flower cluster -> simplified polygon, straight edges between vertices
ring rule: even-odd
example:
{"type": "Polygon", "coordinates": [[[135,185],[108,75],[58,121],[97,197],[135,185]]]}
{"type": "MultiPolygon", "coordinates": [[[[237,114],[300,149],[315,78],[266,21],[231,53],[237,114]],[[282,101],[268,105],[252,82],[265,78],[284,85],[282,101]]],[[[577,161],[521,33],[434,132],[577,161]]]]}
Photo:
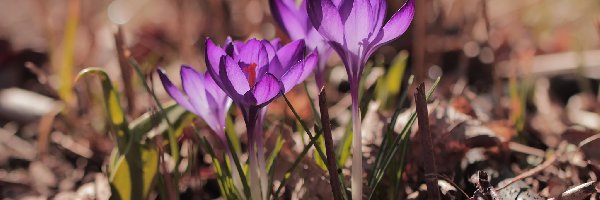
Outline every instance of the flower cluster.
{"type": "Polygon", "coordinates": [[[227,144],[224,132],[226,114],[231,102],[235,103],[242,111],[246,125],[248,138],[249,168],[252,199],[263,199],[267,197],[266,174],[264,168],[264,157],[261,132],[263,117],[267,105],[275,99],[306,79],[316,67],[315,76],[319,88],[324,87],[325,66],[332,49],[339,55],[345,66],[350,84],[352,101],[353,135],[352,199],[362,199],[362,160],[361,127],[358,97],[362,72],[369,57],[381,46],[397,38],[406,31],[414,15],[414,0],[409,0],[385,23],[387,6],[385,0],[306,0],[297,5],[294,0],[269,0],[274,19],[279,23],[283,30],[293,41],[283,46],[278,39],[270,40],[251,39],[246,41],[233,41],[228,38],[223,46],[216,45],[211,39],[207,38],[205,56],[207,72],[202,74],[188,66],[181,66],[181,77],[185,95],[171,82],[163,72],[159,71],[160,78],[168,94],[181,106],[201,117],[217,135],[223,143],[227,144]]]}

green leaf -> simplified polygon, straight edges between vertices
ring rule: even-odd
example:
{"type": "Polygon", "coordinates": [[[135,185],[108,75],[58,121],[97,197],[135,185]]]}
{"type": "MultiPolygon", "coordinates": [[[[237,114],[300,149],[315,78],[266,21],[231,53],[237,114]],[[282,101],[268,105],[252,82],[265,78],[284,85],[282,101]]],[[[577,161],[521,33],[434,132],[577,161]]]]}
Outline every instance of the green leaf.
{"type": "MultiPolygon", "coordinates": [[[[272,152],[269,156],[267,161],[268,181],[268,186],[272,187],[273,183],[274,177],[275,168],[273,166],[275,165],[276,159],[275,159],[279,154],[283,145],[285,142],[282,138],[281,133],[276,140],[276,144],[272,152]]],[[[271,197],[272,196],[268,195],[266,200],[270,200],[271,197]]]]}
{"type": "Polygon", "coordinates": [[[299,120],[295,120],[296,124],[296,126],[297,132],[301,135],[299,135],[301,139],[302,145],[306,145],[306,141],[303,135],[302,135],[305,131],[305,130],[300,121],[299,120]]]}
{"type": "MultiPolygon", "coordinates": [[[[177,169],[180,163],[180,157],[179,148],[175,134],[173,128],[172,130],[173,124],[167,116],[162,105],[155,94],[151,89],[149,85],[146,83],[144,74],[141,70],[141,68],[137,62],[134,58],[130,58],[130,63],[134,68],[138,76],[142,81],[144,87],[146,91],[152,98],[156,104],[159,109],[159,113],[163,116],[169,126],[168,127],[168,139],[172,158],[175,162],[175,168],[177,169]]],[[[174,178],[176,182],[178,179],[178,175],[176,171],[174,178]]]]}
{"type": "Polygon", "coordinates": [[[226,199],[231,199],[231,196],[230,198],[232,188],[228,187],[228,182],[226,174],[228,174],[228,170],[227,167],[223,168],[218,160],[216,155],[212,147],[207,140],[203,137],[200,140],[201,145],[204,149],[211,157],[212,162],[212,166],[214,170],[217,175],[217,179],[219,187],[221,191],[221,192],[226,199]]]}
{"type": "MultiPolygon", "coordinates": [[[[241,163],[237,153],[238,152],[235,151],[231,152],[232,158],[234,162],[234,166],[237,170],[236,171],[238,172],[237,176],[239,176],[242,183],[243,188],[245,197],[248,199],[250,198],[250,187],[247,180],[246,173],[248,169],[246,164],[242,168],[242,163],[241,163]]],[[[238,140],[236,135],[235,137],[235,133],[233,129],[233,124],[229,125],[231,130],[227,132],[227,143],[231,148],[231,146],[235,146],[233,143],[232,139],[238,140]]],[[[231,122],[231,119],[228,121],[231,122]]],[[[239,146],[239,141],[238,144],[239,146]]],[[[236,175],[231,175],[234,176],[236,175]]]]}
{"type": "Polygon", "coordinates": [[[113,171],[111,171],[110,182],[113,193],[110,199],[146,199],[152,188],[158,171],[158,152],[155,146],[149,144],[147,147],[134,145],[138,151],[137,153],[141,153],[141,157],[134,154],[130,154],[119,156],[113,171]]]}
{"type": "Polygon", "coordinates": [[[241,145],[238,137],[235,131],[233,121],[230,115],[227,115],[226,120],[226,128],[225,130],[226,136],[231,143],[230,147],[234,150],[235,153],[240,154],[241,154],[241,145]]]}
{"type": "MultiPolygon", "coordinates": [[[[310,139],[309,144],[305,145],[303,150],[300,154],[295,160],[290,168],[284,173],[284,177],[274,194],[274,198],[278,198],[279,194],[289,178],[302,159],[305,157],[311,147],[314,146],[319,154],[320,158],[327,159],[323,151],[320,147],[316,145],[318,138],[322,135],[322,131],[318,130],[317,131],[316,135],[313,135],[311,131],[307,127],[303,120],[300,117],[293,106],[291,104],[289,100],[286,95],[282,93],[286,103],[293,113],[296,119],[301,125],[310,139]]],[[[270,199],[270,197],[267,198],[270,199]]]]}
{"type": "Polygon", "coordinates": [[[114,87],[107,73],[103,69],[97,68],[86,68],[81,70],[76,79],[76,82],[83,78],[87,77],[91,75],[95,75],[99,77],[102,85],[105,107],[109,119],[110,119],[112,131],[115,135],[117,142],[118,151],[120,155],[124,154],[128,145],[130,137],[129,132],[128,123],[125,117],[126,115],[120,103],[118,92],[114,87]]]}
{"type": "MultiPolygon", "coordinates": [[[[338,166],[343,167],[347,161],[350,157],[351,153],[352,139],[353,134],[352,133],[352,128],[351,130],[352,123],[347,123],[345,128],[344,130],[344,134],[341,141],[341,144],[337,147],[336,151],[337,155],[337,162],[338,166]]],[[[348,116],[349,118],[352,116],[348,116]]]]}
{"type": "MultiPolygon", "coordinates": [[[[168,125],[164,119],[162,115],[155,111],[150,111],[145,113],[136,119],[131,122],[129,126],[130,132],[135,141],[139,141],[142,137],[145,134],[152,130],[156,131],[160,133],[166,133],[168,130],[168,125]]],[[[177,104],[175,102],[171,101],[164,106],[164,111],[169,119],[174,122],[173,126],[177,129],[181,128],[190,123],[183,123],[188,122],[192,119],[194,115],[181,107],[177,104]]]]}
{"type": "MultiPolygon", "coordinates": [[[[313,151],[313,157],[315,161],[315,164],[320,167],[323,171],[327,171],[327,166],[325,162],[319,155],[317,151],[313,151]]],[[[316,144],[314,144],[320,147],[318,148],[325,149],[324,136],[322,135],[320,136],[319,136],[316,144]]]]}
{"type": "Polygon", "coordinates": [[[132,190],[131,192],[132,186],[130,178],[131,176],[130,172],[130,168],[124,156],[120,156],[115,164],[115,168],[110,177],[110,183],[112,191],[111,199],[130,199],[132,196],[132,190]]]}
{"type": "MultiPolygon", "coordinates": [[[[407,145],[410,145],[409,136],[410,138],[410,131],[412,126],[416,120],[416,112],[413,111],[410,116],[409,120],[403,128],[402,132],[396,137],[390,149],[386,149],[387,152],[383,153],[382,159],[385,159],[382,161],[376,160],[376,163],[381,162],[381,166],[376,166],[373,170],[372,180],[369,181],[369,186],[372,187],[369,197],[371,199],[377,188],[381,180],[386,172],[386,170],[390,163],[396,155],[398,148],[402,148],[401,154],[402,153],[401,157],[402,163],[406,153],[407,145]],[[403,144],[404,139],[406,143],[403,144]]],[[[432,86],[427,93],[426,98],[428,100],[430,100],[431,96],[439,83],[441,77],[438,77],[432,86]]],[[[393,124],[388,125],[392,127],[395,123],[396,115],[392,119],[393,124]]]]}
{"type": "Polygon", "coordinates": [[[323,126],[321,124],[320,116],[320,112],[317,109],[313,99],[310,95],[310,94],[307,87],[307,83],[305,81],[303,85],[304,86],[305,92],[307,96],[311,109],[315,123],[319,126],[323,126]]]}
{"type": "Polygon", "coordinates": [[[143,193],[144,199],[146,199],[151,190],[154,181],[157,174],[158,170],[159,157],[158,152],[154,145],[149,145],[149,147],[142,147],[142,165],[144,181],[143,184],[143,193]]]}
{"type": "Polygon", "coordinates": [[[396,57],[394,59],[387,73],[385,78],[388,91],[390,95],[390,96],[397,95],[400,91],[402,84],[402,79],[403,79],[406,67],[406,63],[408,56],[408,52],[404,50],[405,51],[400,51],[396,57]]]}
{"type": "Polygon", "coordinates": [[[266,167],[269,172],[270,170],[273,165],[275,159],[279,154],[283,145],[285,142],[283,139],[281,135],[278,135],[275,145],[274,149],[273,150],[269,156],[267,160],[266,167]]]}
{"type": "Polygon", "coordinates": [[[60,65],[58,74],[59,76],[59,80],[58,93],[61,99],[67,102],[72,102],[73,98],[73,85],[72,78],[74,66],[75,48],[76,43],[77,39],[77,32],[79,23],[80,11],[80,5],[79,1],[69,1],[66,20],[63,33],[62,43],[62,59],[60,65]]]}

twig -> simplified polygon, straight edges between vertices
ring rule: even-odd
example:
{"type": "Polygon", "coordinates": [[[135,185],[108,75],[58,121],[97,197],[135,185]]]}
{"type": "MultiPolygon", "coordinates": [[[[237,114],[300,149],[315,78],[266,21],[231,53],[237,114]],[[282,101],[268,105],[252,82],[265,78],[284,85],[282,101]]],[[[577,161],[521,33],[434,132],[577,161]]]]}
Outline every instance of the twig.
{"type": "Polygon", "coordinates": [[[447,177],[443,175],[439,174],[425,174],[426,177],[436,177],[442,179],[450,184],[458,190],[468,199],[471,197],[455,183],[447,177]]]}
{"type": "Polygon", "coordinates": [[[496,189],[496,191],[499,191],[506,188],[510,185],[520,180],[527,178],[536,174],[540,172],[551,165],[557,160],[557,156],[555,155],[554,155],[548,159],[542,163],[542,164],[535,167],[530,170],[525,172],[521,174],[516,177],[512,178],[508,183],[496,189]]]}
{"type": "Polygon", "coordinates": [[[38,158],[41,160],[45,160],[46,156],[48,152],[49,141],[50,133],[52,130],[55,118],[60,113],[60,109],[56,108],[50,112],[41,117],[38,126],[38,158]]]}
{"type": "Polygon", "coordinates": [[[591,194],[597,192],[597,188],[600,182],[596,181],[591,181],[572,188],[564,192],[560,195],[555,198],[551,198],[551,200],[577,200],[584,199],[590,195],[591,194]]]}
{"type": "MultiPolygon", "coordinates": [[[[435,156],[432,143],[430,130],[429,126],[427,105],[425,91],[425,87],[422,82],[416,89],[416,91],[414,95],[416,103],[416,111],[418,119],[419,133],[420,138],[421,142],[421,150],[422,154],[425,158],[423,160],[423,165],[425,169],[425,174],[436,174],[437,172],[435,161],[435,156]]],[[[441,199],[439,192],[439,188],[437,182],[437,177],[433,177],[432,179],[427,179],[426,184],[427,182],[428,199],[441,199]]]]}
{"type": "Polygon", "coordinates": [[[159,164],[161,168],[162,173],[164,182],[165,182],[165,187],[167,194],[167,199],[172,200],[173,200],[177,199],[175,195],[175,191],[173,189],[173,182],[169,173],[168,174],[168,169],[167,164],[164,159],[164,150],[162,146],[163,142],[162,136],[161,135],[157,135],[155,142],[158,149],[159,159],[159,164]]]}
{"type": "Polygon", "coordinates": [[[415,77],[417,81],[422,81],[425,79],[427,70],[426,67],[425,62],[426,48],[425,50],[427,40],[426,33],[426,19],[427,17],[426,12],[427,12],[425,7],[428,2],[424,0],[417,0],[415,5],[416,9],[414,18],[413,23],[413,44],[419,44],[417,45],[413,45],[413,66],[415,77]]]}
{"type": "Polygon", "coordinates": [[[127,60],[129,56],[129,51],[126,46],[122,28],[122,26],[118,26],[117,32],[114,34],[115,42],[121,75],[125,91],[125,94],[127,98],[127,110],[130,115],[135,115],[134,110],[135,112],[135,95],[133,89],[131,78],[132,78],[132,69],[127,60]]]}
{"type": "Polygon", "coordinates": [[[494,190],[494,189],[489,181],[489,177],[487,173],[484,171],[478,171],[477,177],[478,175],[477,186],[477,190],[474,196],[475,197],[477,197],[477,195],[483,195],[484,199],[498,200],[502,200],[499,196],[496,190],[494,190]]]}
{"type": "Polygon", "coordinates": [[[587,165],[586,167],[588,170],[593,172],[596,176],[596,177],[600,177],[600,169],[594,165],[593,165],[591,160],[589,160],[587,161],[587,165]]]}
{"type": "Polygon", "coordinates": [[[337,165],[335,155],[335,150],[333,146],[333,143],[329,118],[328,108],[326,104],[327,100],[325,89],[321,89],[321,91],[318,96],[319,96],[319,106],[321,117],[322,130],[323,130],[325,145],[327,161],[327,166],[329,174],[331,185],[331,189],[335,200],[342,200],[342,197],[340,183],[337,172],[337,165]]]}
{"type": "Polygon", "coordinates": [[[565,145],[564,146],[565,142],[563,142],[559,147],[559,148],[556,153],[549,158],[541,164],[513,178],[506,184],[494,190],[499,191],[514,183],[518,181],[534,175],[540,172],[546,168],[552,165],[557,159],[557,154],[560,154],[565,145]]]}
{"type": "Polygon", "coordinates": [[[513,141],[509,142],[508,146],[511,151],[518,152],[522,153],[539,157],[543,157],[545,156],[545,152],[542,150],[532,147],[528,146],[515,142],[511,142],[513,141]]]}

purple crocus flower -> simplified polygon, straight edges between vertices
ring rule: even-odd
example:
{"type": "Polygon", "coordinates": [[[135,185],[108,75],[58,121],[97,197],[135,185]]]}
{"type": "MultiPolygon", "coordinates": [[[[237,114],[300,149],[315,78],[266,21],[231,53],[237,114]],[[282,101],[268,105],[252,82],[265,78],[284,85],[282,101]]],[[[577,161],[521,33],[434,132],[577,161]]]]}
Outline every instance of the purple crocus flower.
{"type": "Polygon", "coordinates": [[[302,82],[312,72],[319,56],[314,52],[305,57],[306,48],[304,40],[296,40],[282,47],[277,39],[272,41],[252,39],[246,42],[228,40],[223,49],[215,44],[210,39],[206,39],[206,60],[208,71],[218,85],[240,108],[243,114],[247,129],[249,146],[248,145],[251,188],[252,199],[264,199],[267,195],[267,175],[264,166],[264,157],[262,135],[260,134],[265,107],[276,98],[292,89],[297,84],[302,82]]]}
{"type": "Polygon", "coordinates": [[[317,52],[320,58],[318,62],[317,68],[315,71],[315,77],[318,89],[322,89],[324,85],[324,75],[326,62],[332,52],[331,48],[327,42],[313,26],[308,17],[306,10],[306,1],[302,0],[300,5],[296,7],[295,0],[269,0],[271,11],[274,18],[282,28],[285,33],[293,40],[304,39],[308,48],[317,52]]]}
{"type": "Polygon", "coordinates": [[[345,66],[350,84],[350,88],[352,99],[353,142],[352,179],[351,183],[352,189],[352,199],[362,199],[362,146],[361,127],[358,96],[361,76],[365,65],[371,54],[381,46],[397,38],[407,30],[414,15],[414,0],[409,0],[393,15],[389,21],[384,24],[384,20],[387,7],[386,0],[308,0],[307,7],[307,11],[310,21],[317,30],[328,42],[341,58],[345,66]]]}
{"type": "Polygon", "coordinates": [[[173,84],[162,70],[158,70],[158,73],[165,90],[176,102],[187,110],[202,118],[206,123],[216,134],[219,139],[226,148],[228,148],[225,132],[225,126],[226,114],[232,102],[232,100],[218,87],[213,79],[208,73],[202,74],[191,67],[186,65],[182,65],[180,71],[183,88],[185,95],[173,84]]]}
{"type": "Polygon", "coordinates": [[[305,57],[306,47],[303,40],[296,40],[280,48],[278,39],[273,41],[252,39],[246,42],[235,41],[231,42],[227,42],[224,48],[217,46],[210,39],[206,39],[206,62],[208,66],[208,71],[215,80],[216,83],[232,98],[235,103],[244,108],[261,108],[265,106],[281,94],[279,92],[287,92],[307,77],[315,66],[317,59],[317,54],[313,53],[305,57]]]}
{"type": "MultiPolygon", "coordinates": [[[[181,65],[180,74],[182,81],[183,89],[186,95],[182,94],[180,90],[171,82],[163,70],[159,69],[158,73],[161,80],[162,84],[167,92],[180,106],[202,118],[218,137],[221,144],[225,147],[225,151],[230,163],[234,163],[233,158],[233,153],[228,144],[225,131],[227,113],[231,105],[232,101],[219,87],[208,73],[203,74],[186,65],[181,65]]],[[[239,191],[242,191],[241,175],[237,176],[233,175],[234,184],[239,191]]],[[[239,174],[237,168],[233,167],[230,170],[235,174],[239,174]]]]}

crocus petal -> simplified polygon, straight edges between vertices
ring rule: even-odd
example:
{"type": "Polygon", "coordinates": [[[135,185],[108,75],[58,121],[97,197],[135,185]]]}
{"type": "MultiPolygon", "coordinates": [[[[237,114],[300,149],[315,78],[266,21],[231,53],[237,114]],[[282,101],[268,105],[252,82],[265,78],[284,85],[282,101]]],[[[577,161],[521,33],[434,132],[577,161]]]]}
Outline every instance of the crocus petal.
{"type": "Polygon", "coordinates": [[[397,38],[403,34],[408,28],[414,16],[414,8],[415,10],[414,0],[408,0],[390,19],[384,26],[375,40],[376,46],[379,46],[397,38]]]}
{"type": "Polygon", "coordinates": [[[366,46],[366,44],[364,43],[369,36],[370,32],[369,28],[370,26],[371,20],[375,20],[371,14],[372,9],[369,0],[354,0],[353,3],[352,9],[344,23],[345,38],[347,43],[346,44],[349,49],[353,51],[358,52],[361,46],[366,46]]]}
{"type": "Polygon", "coordinates": [[[228,36],[225,41],[223,47],[227,55],[234,56],[232,55],[236,54],[235,46],[233,45],[233,41],[231,37],[229,36],[228,36]]]}
{"type": "Polygon", "coordinates": [[[278,38],[274,38],[276,39],[272,39],[270,42],[272,46],[273,46],[276,51],[281,48],[281,40],[278,38]]]}
{"type": "Polygon", "coordinates": [[[353,5],[353,0],[333,0],[333,3],[336,7],[337,8],[343,24],[346,22],[351,12],[353,5]]]}
{"type": "Polygon", "coordinates": [[[216,99],[216,101],[220,102],[223,101],[228,98],[226,94],[223,91],[216,83],[212,77],[209,73],[205,73],[204,76],[204,86],[207,92],[207,96],[211,96],[216,99]]]}
{"type": "Polygon", "coordinates": [[[276,97],[278,96],[282,89],[281,83],[276,77],[269,73],[267,73],[255,86],[251,91],[255,99],[258,106],[263,106],[270,102],[271,101],[276,97]]]}
{"type": "Polygon", "coordinates": [[[329,45],[340,57],[345,66],[349,65],[348,64],[347,62],[348,60],[347,51],[344,47],[344,46],[339,43],[335,42],[329,41],[329,45]]]}
{"type": "Polygon", "coordinates": [[[280,80],[283,85],[285,94],[289,91],[295,86],[303,81],[311,74],[317,63],[318,58],[316,50],[312,52],[312,53],[303,60],[297,63],[288,69],[286,73],[282,76],[280,80]]]}
{"type": "Polygon", "coordinates": [[[317,31],[318,30],[322,36],[328,40],[336,42],[340,44],[344,44],[344,38],[343,34],[344,29],[340,15],[336,7],[331,0],[308,0],[307,7],[307,12],[309,16],[311,22],[317,31]]]}
{"type": "Polygon", "coordinates": [[[213,75],[213,77],[218,77],[219,73],[219,68],[221,57],[222,57],[226,55],[224,50],[220,47],[214,44],[210,38],[207,38],[205,42],[206,47],[205,54],[205,61],[207,65],[207,71],[213,75]]]}
{"type": "Polygon", "coordinates": [[[252,39],[244,43],[245,42],[236,42],[235,45],[239,52],[239,61],[245,63],[245,64],[256,63],[261,55],[262,54],[267,55],[267,52],[265,52],[264,47],[260,40],[252,39]]]}
{"type": "Polygon", "coordinates": [[[371,22],[370,31],[376,33],[380,30],[384,21],[387,8],[387,4],[385,0],[370,0],[370,2],[372,9],[371,13],[372,12],[371,16],[372,16],[377,19],[371,22]]]}
{"type": "Polygon", "coordinates": [[[259,80],[262,76],[261,72],[267,72],[263,68],[267,69],[269,62],[269,58],[268,53],[264,44],[260,41],[255,39],[251,39],[245,43],[236,43],[235,45],[239,52],[238,57],[239,55],[239,61],[244,65],[239,66],[244,67],[253,63],[257,65],[255,71],[256,69],[256,80],[259,80]]]}
{"type": "Polygon", "coordinates": [[[182,85],[183,89],[189,98],[192,105],[196,110],[201,113],[202,117],[206,116],[207,109],[206,100],[206,94],[204,86],[204,76],[189,66],[185,65],[182,65],[180,75],[181,75],[182,85]]]}
{"type": "Polygon", "coordinates": [[[221,59],[220,70],[220,78],[223,84],[224,88],[222,87],[233,99],[235,99],[250,90],[246,76],[237,63],[233,61],[229,56],[225,56],[221,59]]]}
{"type": "Polygon", "coordinates": [[[261,42],[263,45],[266,51],[268,56],[268,60],[272,60],[276,55],[277,49],[273,46],[271,42],[267,40],[262,40],[261,42]]]}
{"type": "Polygon", "coordinates": [[[163,71],[162,69],[158,69],[157,71],[159,75],[160,79],[165,90],[176,102],[187,110],[193,112],[193,113],[197,113],[193,106],[192,106],[188,100],[175,85],[174,85],[163,71]]]}
{"type": "Polygon", "coordinates": [[[205,88],[207,92],[207,99],[211,99],[208,97],[212,97],[216,102],[217,103],[215,107],[222,108],[220,115],[221,116],[217,119],[225,119],[225,115],[231,105],[232,101],[225,93],[216,83],[211,76],[207,73],[205,73],[205,88]]]}
{"type": "Polygon", "coordinates": [[[281,25],[283,30],[290,38],[295,39],[303,38],[307,32],[306,28],[306,21],[302,21],[302,19],[299,15],[297,9],[294,4],[293,0],[269,0],[269,4],[272,12],[273,18],[277,21],[279,25],[281,25]]]}
{"type": "Polygon", "coordinates": [[[277,57],[280,63],[280,69],[275,66],[270,66],[269,71],[271,73],[277,77],[281,77],[290,67],[294,65],[304,57],[304,53],[306,50],[306,48],[304,40],[296,40],[286,45],[277,51],[277,57]]]}
{"type": "Polygon", "coordinates": [[[315,50],[301,62],[304,64],[302,75],[301,75],[297,84],[298,84],[303,81],[312,73],[314,69],[317,65],[319,59],[319,55],[317,51],[315,50]]]}
{"type": "Polygon", "coordinates": [[[281,78],[281,83],[283,84],[284,92],[285,94],[301,81],[300,78],[302,75],[304,68],[304,63],[302,62],[298,62],[287,70],[287,71],[281,78]]]}
{"type": "Polygon", "coordinates": [[[221,130],[224,128],[222,128],[224,124],[222,119],[225,119],[223,114],[222,113],[225,108],[224,105],[219,104],[219,103],[216,99],[209,95],[208,94],[205,103],[209,106],[206,110],[207,115],[203,117],[203,118],[210,127],[216,132],[221,130]]]}

